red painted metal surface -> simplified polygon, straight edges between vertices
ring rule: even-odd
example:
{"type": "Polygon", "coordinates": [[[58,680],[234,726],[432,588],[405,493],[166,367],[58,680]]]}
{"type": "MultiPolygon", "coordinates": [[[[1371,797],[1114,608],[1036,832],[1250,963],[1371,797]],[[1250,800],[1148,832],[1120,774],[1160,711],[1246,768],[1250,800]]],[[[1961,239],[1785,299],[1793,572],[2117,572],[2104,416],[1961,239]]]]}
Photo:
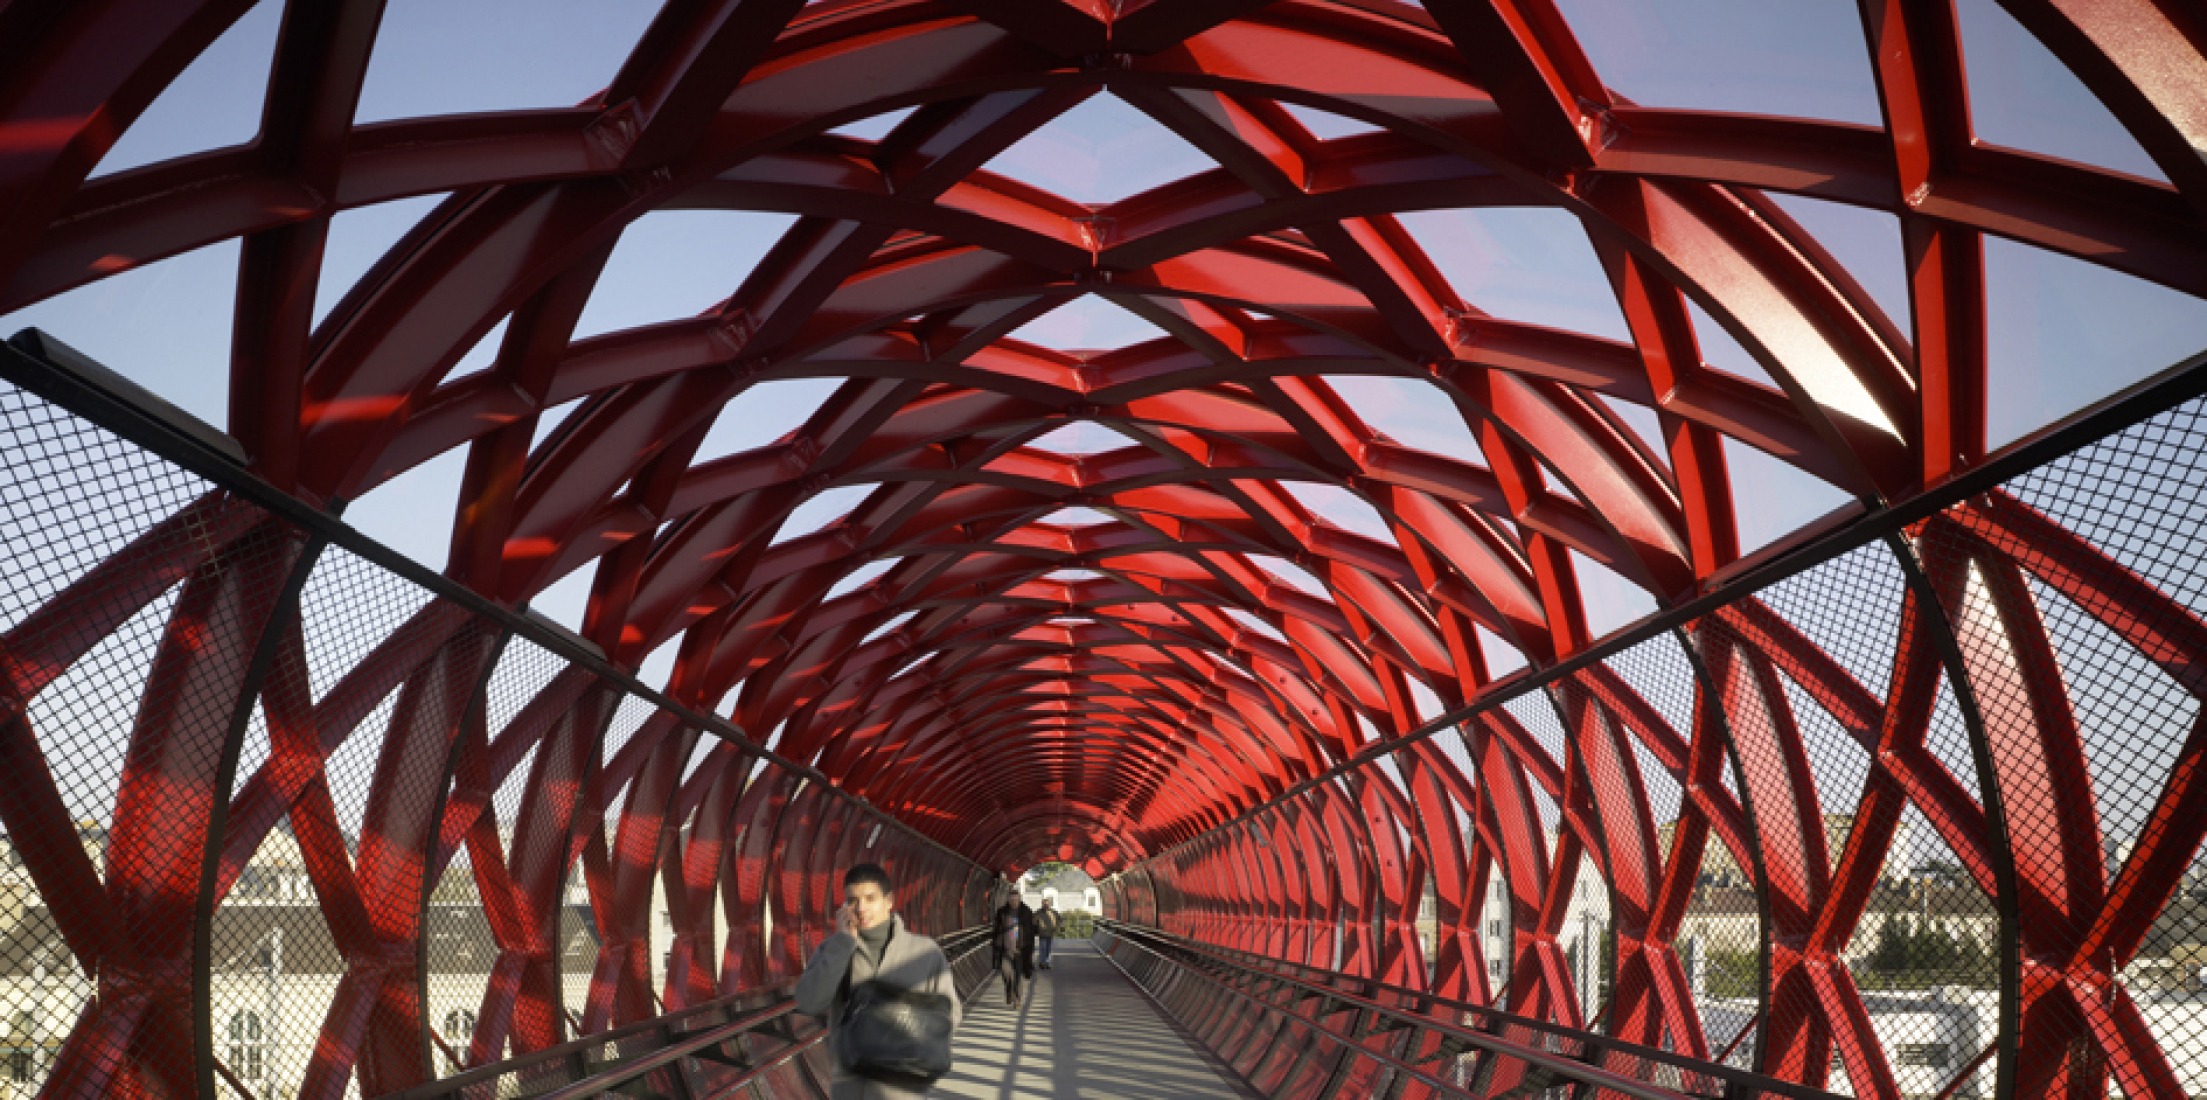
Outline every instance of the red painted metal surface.
{"type": "Polygon", "coordinates": [[[18,777],[0,789],[0,818],[61,943],[99,993],[53,1051],[47,1095],[179,1095],[198,1087],[215,1025],[194,1009],[194,904],[222,905],[272,834],[292,838],[343,967],[301,1095],[399,1090],[430,1077],[423,923],[448,867],[473,879],[495,953],[460,1061],[478,1064],[793,976],[835,906],[835,869],[858,857],[901,863],[916,924],[948,930],[986,909],[992,873],[1067,858],[1102,878],[1107,910],[1178,933],[1716,1058],[1735,1050],[1775,1076],[1882,1097],[1908,1092],[1852,965],[1897,849],[1930,837],[2007,922],[2017,1054],[1998,1079],[2018,1095],[2176,1095],[2183,1081],[2124,976],[2201,848],[2200,732],[2183,738],[2133,847],[2111,855],[2084,729],[2042,603],[2051,591],[2196,696],[2207,629],[2168,583],[2004,491],[1942,513],[1894,550],[1923,574],[1898,602],[1880,687],[1770,600],[1741,598],[1682,633],[1683,711],[1603,662],[1444,736],[1312,786],[1330,768],[1490,692],[1516,656],[1543,668],[1594,643],[1578,561],[1597,562],[1667,606],[1708,593],[1742,553],[1726,446],[1754,447],[1881,509],[1985,460],[1988,233],[2207,296],[2207,23],[2178,0],[2002,2],[2145,148],[2166,185],[1974,140],[1949,5],[1864,0],[1882,127],[1641,107],[1613,95],[1549,0],[1415,6],[1387,1],[672,0],[603,93],[574,108],[352,125],[382,3],[289,4],[258,141],[88,180],[116,136],[250,4],[13,3],[0,19],[0,309],[22,305],[219,240],[242,239],[228,422],[258,477],[318,505],[354,498],[440,454],[467,452],[448,575],[493,600],[519,605],[577,567],[592,570],[583,635],[624,667],[678,638],[670,696],[729,719],[872,809],[658,712],[610,748],[622,693],[577,665],[548,681],[495,730],[480,704],[505,636],[441,602],[424,605],[321,685],[285,577],[314,565],[302,535],[213,493],[118,547],[0,634],[0,732],[18,777]],[[1583,223],[1631,338],[1621,342],[1496,318],[1454,290],[1399,216],[1437,208],[1558,207],[1583,223]],[[661,209],[755,210],[796,216],[761,264],[706,314],[575,340],[575,325],[623,228],[661,209]],[[127,734],[100,868],[85,854],[28,715],[31,699],[132,617],[178,586],[127,734]],[[1216,167],[1098,208],[984,169],[1017,140],[1106,91],[1182,138],[1216,167]],[[1769,193],[1852,202],[1899,218],[1911,316],[1890,318],[1769,193]],[[1753,893],[1753,1033],[1713,1023],[1700,948],[1711,861],[1734,867],[1753,893]],[[315,326],[309,323],[331,215],[400,196],[450,193],[315,326]],[[1475,452],[1429,453],[1362,419],[1325,375],[1413,379],[1462,418],[1475,452]],[[845,379],[800,429],[755,451],[693,461],[719,409],[762,382],[845,379]],[[1100,295],[1165,331],[1134,347],[1066,352],[1006,335],[1081,294],[1100,295]],[[356,826],[340,819],[332,760],[386,699],[356,826]],[[1713,316],[1777,383],[1750,382],[1704,363],[1687,305],[1713,316]],[[1375,508],[1386,531],[1348,531],[1282,486],[1295,481],[1345,488],[1375,508]],[[819,492],[870,486],[849,514],[776,544],[776,528],[819,492]],[[561,988],[571,907],[599,937],[580,1004],[561,988]],[[1606,978],[1590,986],[1578,883],[1603,883],[1606,978]],[[1072,421],[1108,423],[1128,445],[1076,456],[1036,442],[1072,421]],[[1982,727],[1959,762],[1933,736],[1952,698],[1982,727]],[[1375,132],[1321,141],[1285,105],[1350,115],[1375,132]],[[257,704],[269,752],[242,768],[230,738],[257,704]],[[493,366],[448,378],[458,358],[506,318],[493,366]],[[912,107],[878,142],[828,131],[912,107]],[[1651,411],[1662,438],[1642,441],[1607,401],[1651,411]],[[1826,741],[1864,756],[1860,778],[1834,777],[1826,741]],[[531,442],[546,410],[582,399],[558,430],[531,442]],[[1050,521],[1068,506],[1105,514],[1092,526],[1050,521]]]}

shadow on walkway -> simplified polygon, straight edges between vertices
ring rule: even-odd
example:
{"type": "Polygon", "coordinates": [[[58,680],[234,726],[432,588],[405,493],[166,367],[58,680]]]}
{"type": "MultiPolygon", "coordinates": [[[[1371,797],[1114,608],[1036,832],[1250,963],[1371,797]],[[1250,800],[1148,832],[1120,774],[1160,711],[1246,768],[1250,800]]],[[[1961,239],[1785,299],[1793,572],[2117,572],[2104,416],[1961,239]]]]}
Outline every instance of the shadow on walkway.
{"type": "Polygon", "coordinates": [[[1050,971],[1038,970],[1020,1009],[1006,1007],[1000,984],[993,979],[972,996],[955,1042],[955,1069],[929,1093],[934,1097],[998,1100],[1057,1098],[1092,1100],[1194,1100],[1249,1097],[1165,1020],[1151,1002],[1086,940],[1072,940],[1058,945],[1050,971]]]}

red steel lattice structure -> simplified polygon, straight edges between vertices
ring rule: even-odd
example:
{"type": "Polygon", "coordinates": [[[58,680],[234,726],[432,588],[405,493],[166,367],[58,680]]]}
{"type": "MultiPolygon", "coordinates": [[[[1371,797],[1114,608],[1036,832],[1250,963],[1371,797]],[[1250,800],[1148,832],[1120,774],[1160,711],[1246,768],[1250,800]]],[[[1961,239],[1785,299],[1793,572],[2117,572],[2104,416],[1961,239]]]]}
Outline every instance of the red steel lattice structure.
{"type": "Polygon", "coordinates": [[[1635,107],[1610,93],[1548,0],[1407,4],[1378,0],[673,0],[601,95],[575,108],[352,125],[382,3],[288,4],[258,140],[87,181],[114,138],[250,3],[22,0],[0,13],[0,310],[221,240],[242,240],[227,427],[252,475],[309,508],[333,509],[439,454],[467,452],[447,577],[510,607],[580,566],[594,571],[582,635],[620,669],[679,638],[669,700],[613,743],[623,681],[569,662],[493,713],[512,623],[434,600],[358,648],[331,685],[314,665],[316,579],[337,560],[314,524],[212,486],[23,592],[0,639],[9,784],[0,816],[69,968],[95,989],[42,1070],[45,1095],[182,1094],[234,1073],[208,1011],[211,922],[280,821],[301,854],[342,969],[301,1094],[378,1093],[787,977],[829,904],[827,876],[882,814],[932,929],[971,922],[995,872],[1079,858],[1126,920],[1874,1097],[1916,1092],[1854,947],[1905,849],[1952,863],[1945,889],[1983,905],[1995,1009],[1938,1081],[2019,1094],[2181,1096],[2193,1034],[2134,997],[2142,948],[2187,879],[2201,842],[2198,599],[2133,514],[2111,535],[2012,485],[1925,514],[1831,567],[1852,580],[1813,615],[1769,592],[1710,602],[1742,567],[1726,441],[1762,449],[1889,517],[1986,461],[1985,235],[1999,235],[2207,297],[2207,20],[2178,0],[2001,0],[2101,100],[2171,182],[2157,183],[1975,141],[1948,4],[1862,0],[1884,126],[1635,107]],[[1632,335],[1627,343],[1494,318],[1460,297],[1396,217],[1420,209],[1555,206],[1583,223],[1632,335]],[[707,314],[576,341],[572,331],[624,226],[661,209],[771,210],[797,218],[759,267],[707,314]],[[983,169],[1014,142],[1106,90],[1184,138],[1216,167],[1098,209],[983,169]],[[69,669],[150,612],[159,636],[108,762],[114,809],[90,848],[35,701],[69,669]],[[446,870],[472,881],[496,946],[465,1049],[432,1054],[425,923],[446,870]],[[1911,280],[1904,330],[1769,195],[1847,202],[1898,216],[1911,280]],[[2064,631],[2120,644],[2093,655],[2175,685],[2134,763],[2109,763],[2064,631]],[[1455,405],[1478,453],[1422,452],[1361,419],[1323,374],[1414,378],[1455,405]],[[311,326],[331,215],[397,197],[450,195],[311,326]],[[847,378],[800,430],[758,450],[692,463],[719,408],[762,381],[847,378]],[[1751,894],[1748,987],[1720,996],[1679,948],[1717,862],[1751,894]],[[1692,615],[1636,646],[1596,649],[1573,561],[1586,558],[1692,615]],[[1106,353],[1056,352],[1006,335],[1081,294],[1128,308],[1167,335],[1106,353]],[[559,911],[579,865],[599,949],[583,1003],[562,1006],[559,911]],[[335,762],[378,703],[390,706],[361,789],[357,823],[333,802],[335,762]],[[1603,980],[1567,941],[1582,864],[1606,883],[1603,980]],[[1344,487],[1378,510],[1390,538],[1348,531],[1308,509],[1283,482],[1344,487]],[[1704,365],[1689,302],[1756,356],[1775,389],[1704,365]],[[872,490],[824,530],[772,542],[790,511],[827,488],[872,490]],[[1108,422],[1130,445],[1076,456],[1034,442],[1073,420],[1108,422]],[[1376,129],[1320,141],[1283,104],[1322,108],[1376,129]],[[1642,441],[1605,401],[1652,409],[1663,438],[1642,441]],[[649,959],[655,887],[674,925],[669,955],[649,959]],[[910,107],[878,142],[828,131],[910,107]],[[1499,888],[1505,959],[1480,936],[1485,899],[1499,888]],[[493,367],[447,377],[504,320],[493,367]],[[1751,1025],[1709,1023],[1731,1000],[1752,1004],[1751,1025]],[[1069,506],[1112,517],[1083,527],[1048,519],[1069,506]],[[1282,558],[1319,579],[1309,592],[1266,563],[1282,558]],[[583,400],[540,444],[541,414],[583,400]],[[2145,807],[2114,831],[2110,797],[2145,807]]]}

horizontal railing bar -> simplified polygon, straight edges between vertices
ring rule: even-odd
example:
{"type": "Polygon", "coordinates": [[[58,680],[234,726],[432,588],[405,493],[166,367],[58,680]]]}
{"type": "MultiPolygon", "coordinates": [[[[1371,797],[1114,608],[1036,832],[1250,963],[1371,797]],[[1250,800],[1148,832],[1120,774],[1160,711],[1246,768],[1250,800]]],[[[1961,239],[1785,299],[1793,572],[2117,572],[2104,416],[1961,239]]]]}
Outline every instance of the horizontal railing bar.
{"type": "Polygon", "coordinates": [[[585,1050],[663,1029],[668,1021],[735,1007],[741,1002],[772,995],[787,1001],[789,985],[752,990],[681,1008],[650,1020],[591,1034],[494,1063],[469,1068],[459,1073],[397,1093],[385,1094],[377,1100],[424,1100],[483,1083],[585,1050]]]}
{"type": "MultiPolygon", "coordinates": [[[[643,1022],[595,1033],[500,1062],[475,1067],[431,1083],[385,1096],[378,1100],[433,1100],[593,1048],[666,1029],[670,1021],[738,1007],[744,1002],[770,996],[778,999],[757,1012],[772,1013],[765,1022],[794,1011],[793,984],[746,991],[680,1008],[643,1022]]],[[[987,926],[974,926],[949,932],[936,939],[951,966],[987,944],[987,926]]],[[[634,1073],[627,1072],[637,1061],[625,1061],[561,1089],[572,1089],[594,1084],[602,1091],[666,1063],[662,1060],[634,1073]]],[[[737,1019],[679,1039],[663,1048],[635,1056],[637,1060],[656,1058],[679,1047],[684,1049],[676,1058],[703,1047],[695,1044],[745,1021],[737,1019]]],[[[702,1046],[713,1046],[718,1042],[703,1042],[702,1046]]]]}
{"type": "Polygon", "coordinates": [[[1845,1100],[1835,1094],[1797,1083],[1780,1080],[1731,1066],[1709,1062],[1593,1032],[1588,1032],[1422,991],[1396,986],[1370,978],[1357,978],[1304,965],[1220,948],[1156,929],[1098,917],[1097,923],[1130,940],[1151,939],[1226,966],[1303,989],[1313,995],[1340,1000],[1454,1035],[1454,1026],[1331,987],[1281,974],[1280,967],[1345,979],[1377,990],[1430,1002],[1436,1006],[1483,1016],[1494,1026],[1516,1026],[1571,1040],[1596,1051],[1650,1061],[1762,1091],[1805,1100],[1845,1100]],[[1252,966],[1231,956],[1262,959],[1266,967],[1252,966]]]}
{"type": "Polygon", "coordinates": [[[762,1077],[825,1039],[825,1031],[787,1044],[756,1066],[744,1071],[733,1081],[708,1095],[706,1100],[726,1100],[737,1095],[762,1077]]]}
{"type": "MultiPolygon", "coordinates": [[[[1432,993],[1389,984],[1374,978],[1351,977],[1321,968],[1220,947],[1153,928],[1101,918],[1097,921],[1128,933],[1167,941],[1184,950],[1214,958],[1223,964],[1273,976],[1277,981],[1295,981],[1278,973],[1282,969],[1357,983],[1376,990],[1487,1018],[1495,1026],[1514,1026],[1549,1034],[1622,1055],[1653,1061],[1804,1100],[1835,1100],[1833,1094],[1796,1083],[1770,1078],[1750,1071],[1608,1036],[1432,993]],[[1265,966],[1252,965],[1239,959],[1260,960],[1265,966]]],[[[1332,996],[1332,986],[1317,985],[1318,995],[1332,996]]]]}
{"type": "MultiPolygon", "coordinates": [[[[1644,1082],[1566,1057],[1480,1033],[1396,1012],[1380,1004],[1336,993],[1332,997],[1370,1012],[1405,1020],[1408,1026],[1432,1032],[1498,1056],[1512,1058],[1553,1071],[1576,1082],[1646,1100],[1700,1100],[1690,1095],[1644,1082]]],[[[1476,1100],[1475,1094],[1381,1052],[1376,1051],[1308,1016],[1297,1016],[1303,1025],[1333,1040],[1357,1056],[1381,1062],[1428,1085],[1451,1094],[1476,1100]]],[[[1113,930],[1126,942],[1265,1010],[1283,1015],[1298,1015],[1274,1003],[1265,1001],[1201,970],[1174,963],[1167,954],[1141,943],[1138,937],[1113,930]]],[[[1246,973],[1262,973],[1245,967],[1236,967],[1246,973]]]]}
{"type": "MultiPolygon", "coordinates": [[[[604,1092],[675,1062],[699,1050],[724,1043],[731,1039],[792,1014],[796,1004],[792,999],[646,1054],[640,1055],[585,1079],[548,1092],[534,1095],[531,1100],[578,1100],[604,1092]]],[[[792,1040],[807,1043],[817,1041],[818,1035],[805,1040],[792,1040]]]]}

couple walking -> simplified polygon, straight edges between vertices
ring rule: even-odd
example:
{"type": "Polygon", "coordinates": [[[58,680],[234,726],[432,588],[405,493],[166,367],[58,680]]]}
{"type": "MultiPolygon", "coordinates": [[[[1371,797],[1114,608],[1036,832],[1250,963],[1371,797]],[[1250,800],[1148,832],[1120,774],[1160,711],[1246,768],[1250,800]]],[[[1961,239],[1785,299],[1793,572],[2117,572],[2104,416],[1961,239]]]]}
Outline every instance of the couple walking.
{"type": "Polygon", "coordinates": [[[1059,927],[1059,916],[1050,897],[1045,897],[1039,912],[1026,904],[1017,894],[1012,894],[995,913],[992,946],[994,967],[1002,979],[1008,1006],[1017,1007],[1021,1002],[1024,983],[1031,980],[1037,965],[1037,952],[1039,947],[1040,968],[1049,970],[1051,950],[1059,927]]]}

